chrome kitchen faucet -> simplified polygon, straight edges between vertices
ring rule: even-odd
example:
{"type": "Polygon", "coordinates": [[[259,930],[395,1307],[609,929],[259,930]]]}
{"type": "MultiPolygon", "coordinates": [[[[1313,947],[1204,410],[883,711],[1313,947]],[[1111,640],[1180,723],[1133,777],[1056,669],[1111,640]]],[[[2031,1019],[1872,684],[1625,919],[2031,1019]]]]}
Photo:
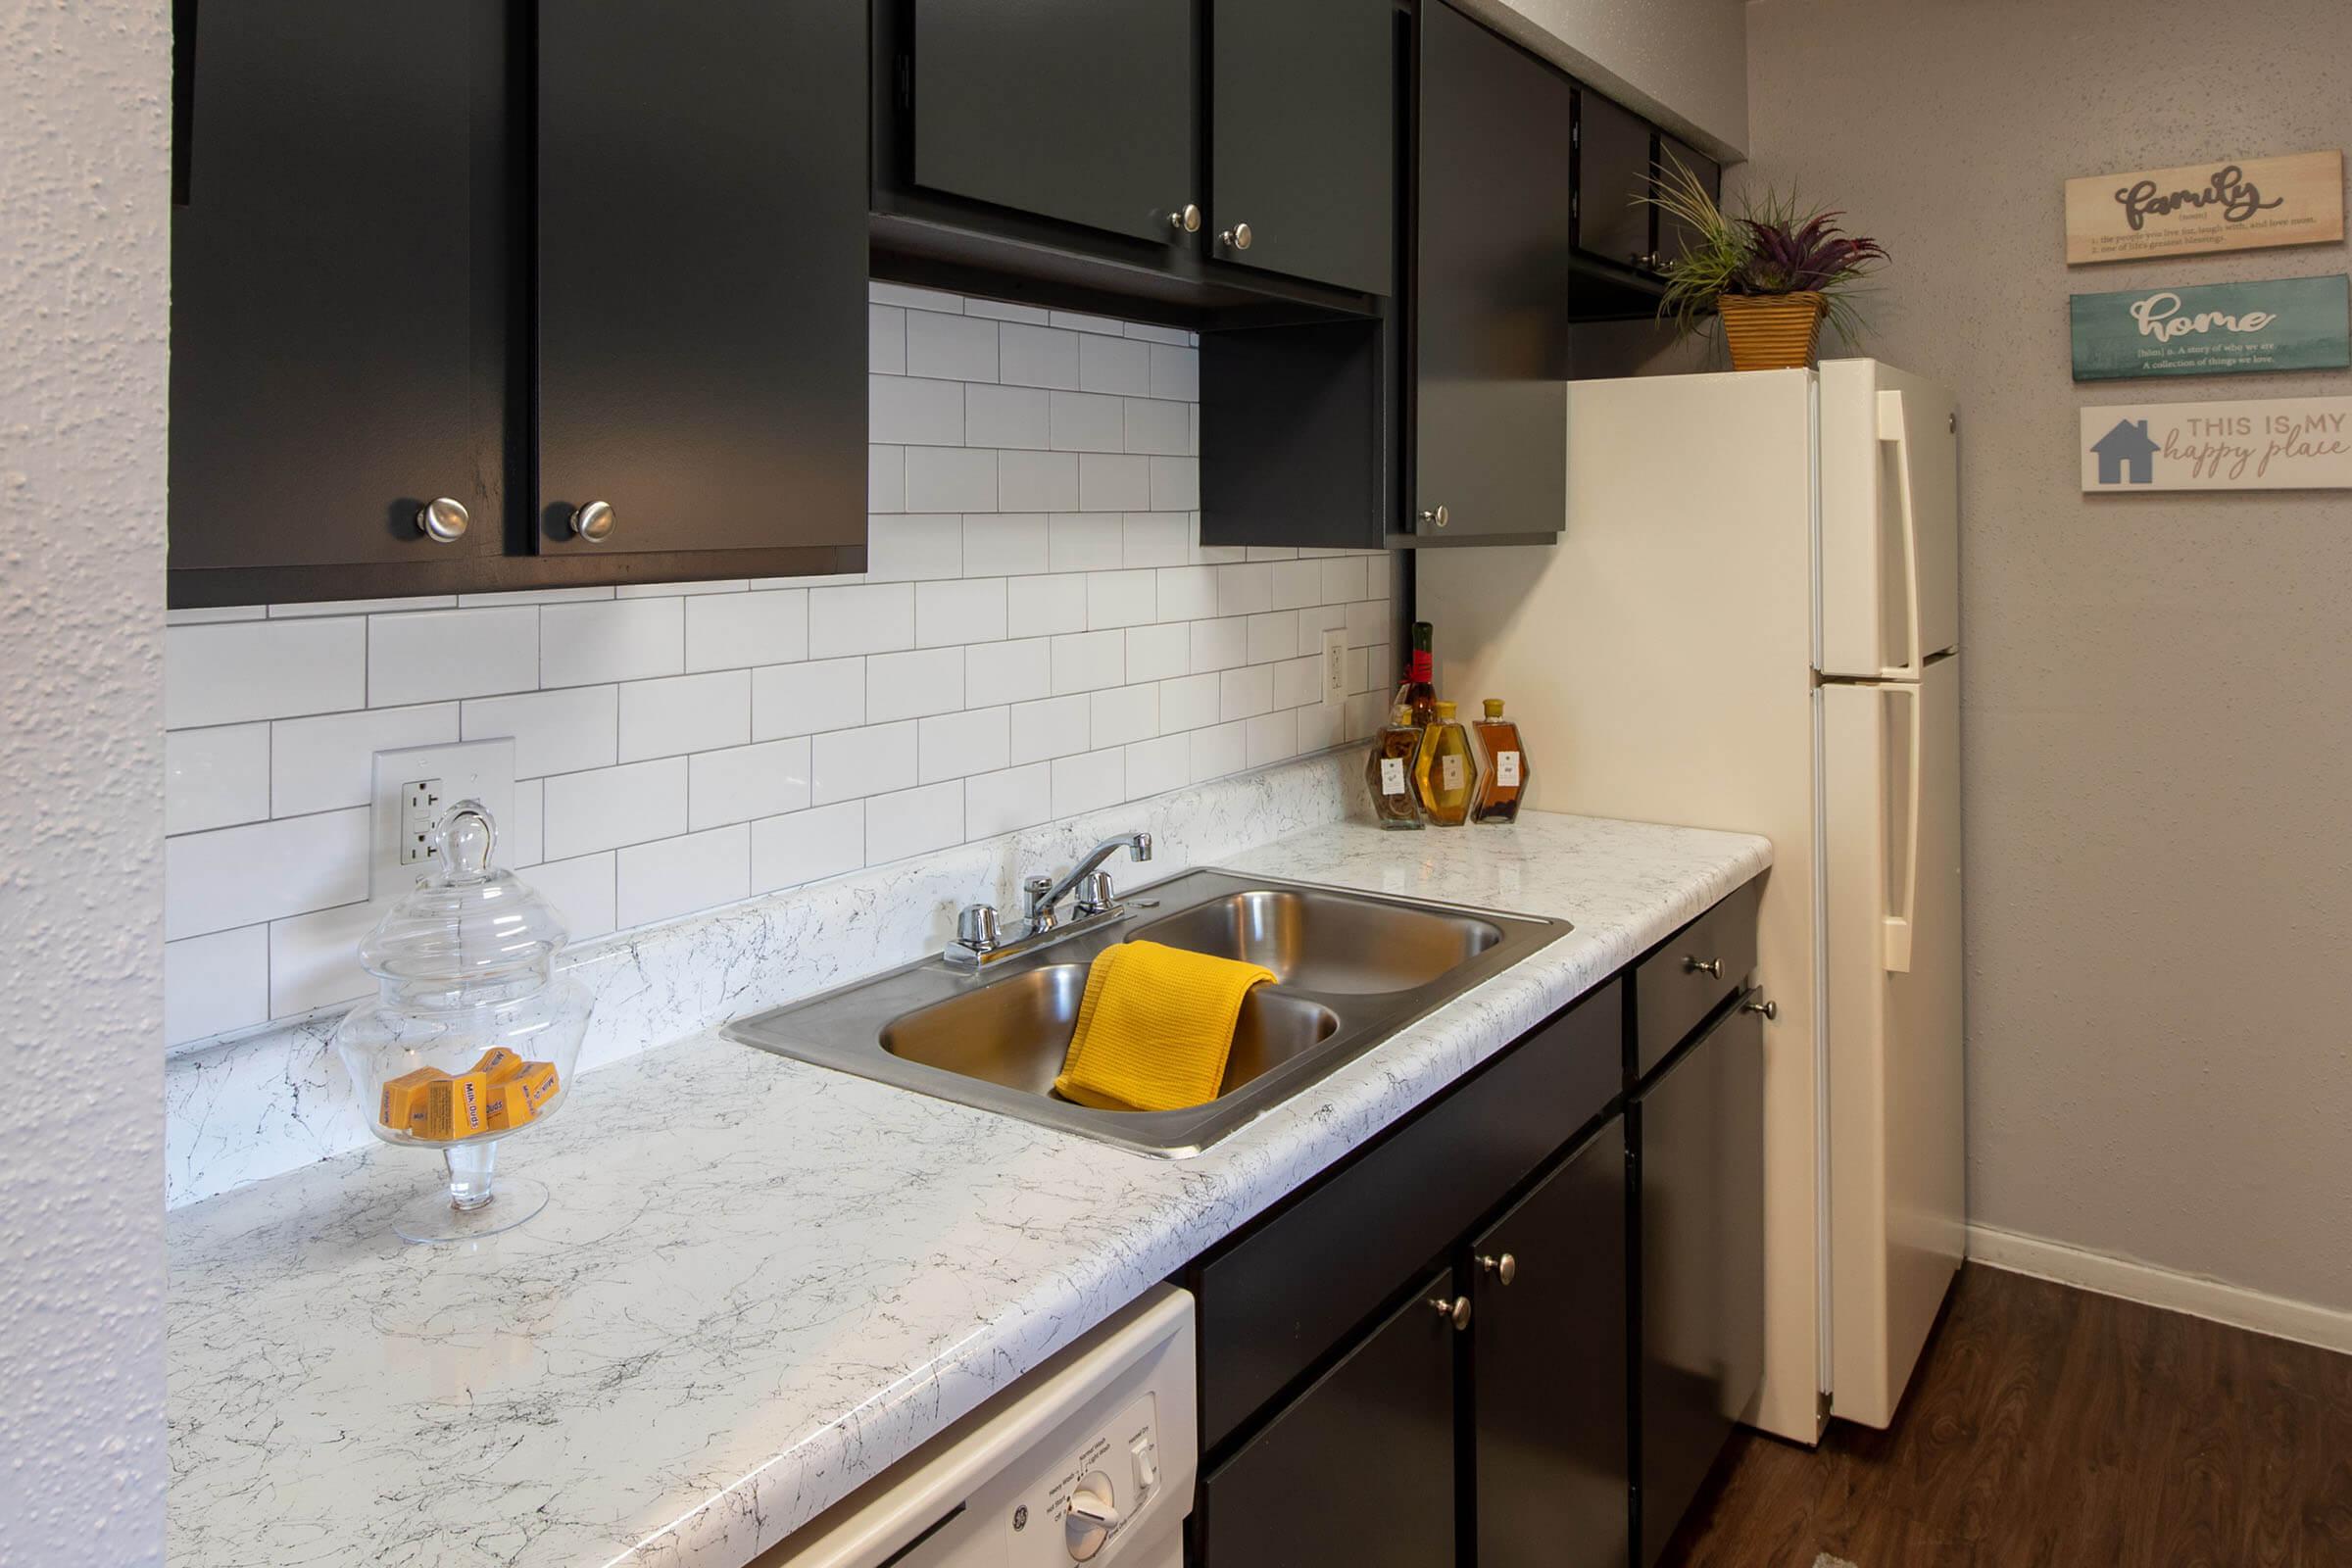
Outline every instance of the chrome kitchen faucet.
{"type": "Polygon", "coordinates": [[[952,966],[975,969],[997,957],[1009,956],[1046,940],[1075,934],[1120,917],[1126,911],[1114,897],[1109,873],[1102,869],[1102,863],[1123,848],[1134,862],[1150,861],[1153,851],[1151,833],[1140,831],[1107,839],[1091,850],[1071,871],[1057,881],[1046,875],[1031,875],[1023,880],[1024,909],[1019,934],[1008,941],[1001,936],[1000,912],[991,905],[970,905],[959,910],[956,940],[941,955],[952,966]],[[1067,920],[1059,914],[1060,901],[1076,890],[1067,920]]]}

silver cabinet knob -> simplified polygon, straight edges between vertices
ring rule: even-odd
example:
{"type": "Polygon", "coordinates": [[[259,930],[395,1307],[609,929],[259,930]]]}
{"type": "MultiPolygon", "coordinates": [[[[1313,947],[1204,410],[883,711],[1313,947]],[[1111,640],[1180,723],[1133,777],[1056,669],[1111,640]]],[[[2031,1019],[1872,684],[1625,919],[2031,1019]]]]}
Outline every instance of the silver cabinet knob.
{"type": "Polygon", "coordinates": [[[1515,1255],[1506,1251],[1497,1256],[1480,1255],[1475,1259],[1483,1272],[1494,1276],[1500,1285],[1506,1287],[1513,1283],[1517,1270],[1515,1255]]]}
{"type": "Polygon", "coordinates": [[[1252,242],[1252,232],[1250,224],[1243,222],[1221,232],[1219,236],[1220,244],[1231,249],[1245,251],[1249,249],[1252,242]]]}
{"type": "Polygon", "coordinates": [[[1778,1020],[1778,1002],[1768,1000],[1746,1002],[1743,1005],[1742,1011],[1759,1014],[1768,1020],[1778,1020]]]}
{"type": "Polygon", "coordinates": [[[1450,1299],[1440,1298],[1430,1298],[1427,1304],[1433,1308],[1458,1332],[1466,1330],[1470,1324],[1472,1313],[1471,1302],[1467,1297],[1457,1297],[1450,1299]]]}
{"type": "Polygon", "coordinates": [[[1443,529],[1448,526],[1450,518],[1449,510],[1446,505],[1441,504],[1434,508],[1420,510],[1418,519],[1422,524],[1439,529],[1443,529]]]}
{"type": "Polygon", "coordinates": [[[1196,232],[1201,227],[1202,214],[1197,205],[1188,203],[1182,209],[1169,213],[1168,218],[1172,229],[1187,233],[1196,232]]]}
{"type": "Polygon", "coordinates": [[[1694,956],[1686,956],[1684,959],[1684,971],[1689,974],[1702,974],[1721,979],[1723,973],[1723,964],[1720,958],[1702,960],[1694,956]]]}
{"type": "Polygon", "coordinates": [[[575,535],[592,543],[600,542],[609,537],[614,526],[615,518],[612,507],[604,501],[594,501],[576,510],[571,518],[571,529],[575,535]]]}
{"type": "Polygon", "coordinates": [[[1001,944],[1001,931],[998,910],[987,904],[964,906],[957,915],[956,940],[958,946],[976,955],[984,955],[994,952],[1001,944]]]}
{"type": "Polygon", "coordinates": [[[420,509],[416,519],[418,531],[434,542],[443,544],[455,542],[466,534],[470,520],[467,509],[455,499],[443,497],[432,500],[420,509]]]}

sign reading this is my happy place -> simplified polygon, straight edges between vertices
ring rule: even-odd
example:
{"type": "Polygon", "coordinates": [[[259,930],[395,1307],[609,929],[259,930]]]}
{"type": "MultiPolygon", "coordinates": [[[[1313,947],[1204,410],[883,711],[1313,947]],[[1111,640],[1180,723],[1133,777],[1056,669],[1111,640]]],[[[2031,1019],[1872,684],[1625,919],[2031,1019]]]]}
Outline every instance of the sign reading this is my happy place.
{"type": "Polygon", "coordinates": [[[2344,235],[2342,153],[2327,151],[2271,158],[2231,160],[2071,179],[2066,182],[2067,263],[2071,265],[2343,240],[2344,235]]]}
{"type": "Polygon", "coordinates": [[[2087,407],[2080,410],[2082,490],[2086,493],[2196,489],[2352,489],[2352,396],[2251,401],[2087,407]]]}
{"type": "Polygon", "coordinates": [[[2074,379],[2080,380],[2352,368],[2352,294],[2345,274],[2073,295],[2070,301],[2074,379]]]}

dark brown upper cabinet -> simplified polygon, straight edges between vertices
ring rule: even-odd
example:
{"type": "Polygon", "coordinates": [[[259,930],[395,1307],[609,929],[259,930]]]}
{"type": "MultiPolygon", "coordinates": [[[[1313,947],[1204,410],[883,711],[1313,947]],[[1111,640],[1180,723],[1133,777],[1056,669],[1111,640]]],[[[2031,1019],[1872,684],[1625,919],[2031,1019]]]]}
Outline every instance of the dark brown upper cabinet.
{"type": "Polygon", "coordinates": [[[1212,197],[1206,219],[1212,256],[1222,261],[1381,296],[1392,292],[1395,250],[1397,24],[1389,0],[1214,0],[1210,32],[1212,59],[1208,125],[1212,197]]]}
{"type": "MultiPolygon", "coordinates": [[[[1711,199],[1721,199],[1722,166],[1680,139],[1660,131],[1655,169],[1658,179],[1669,177],[1678,167],[1695,175],[1711,199]]],[[[1691,235],[1687,225],[1661,211],[1655,215],[1658,226],[1652,251],[1661,271],[1684,254],[1691,235]]]]}
{"type": "Polygon", "coordinates": [[[863,568],[866,9],[860,0],[723,1],[680,9],[643,0],[418,0],[403,6],[320,6],[278,0],[194,5],[176,7],[170,603],[190,607],[863,568]],[[570,531],[573,514],[602,500],[612,527],[595,546],[570,531]]]}
{"type": "Polygon", "coordinates": [[[514,246],[507,99],[512,31],[499,7],[464,0],[361,7],[266,0],[198,6],[176,7],[169,505],[172,602],[210,605],[307,596],[359,580],[420,591],[506,548],[514,246]]]}
{"type": "Polygon", "coordinates": [[[863,548],[866,416],[866,16],[862,0],[702,0],[684,7],[648,0],[541,0],[538,32],[537,549],[558,558],[741,551],[752,572],[835,571],[837,551],[863,548]]]}
{"type": "Polygon", "coordinates": [[[1654,264],[1652,211],[1647,204],[1654,154],[1653,127],[1641,117],[1586,87],[1577,92],[1576,248],[1586,256],[1620,267],[1650,271],[1654,264]]]}

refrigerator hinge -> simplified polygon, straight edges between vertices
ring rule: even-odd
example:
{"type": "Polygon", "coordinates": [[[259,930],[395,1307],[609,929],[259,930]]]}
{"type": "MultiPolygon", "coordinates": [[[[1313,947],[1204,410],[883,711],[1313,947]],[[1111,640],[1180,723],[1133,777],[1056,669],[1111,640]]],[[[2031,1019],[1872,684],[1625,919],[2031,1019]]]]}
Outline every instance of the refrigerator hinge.
{"type": "Polygon", "coordinates": [[[1816,1443],[1825,1434],[1832,1412],[1833,1397],[1830,1390],[1817,1391],[1816,1431],[1816,1443]]]}

